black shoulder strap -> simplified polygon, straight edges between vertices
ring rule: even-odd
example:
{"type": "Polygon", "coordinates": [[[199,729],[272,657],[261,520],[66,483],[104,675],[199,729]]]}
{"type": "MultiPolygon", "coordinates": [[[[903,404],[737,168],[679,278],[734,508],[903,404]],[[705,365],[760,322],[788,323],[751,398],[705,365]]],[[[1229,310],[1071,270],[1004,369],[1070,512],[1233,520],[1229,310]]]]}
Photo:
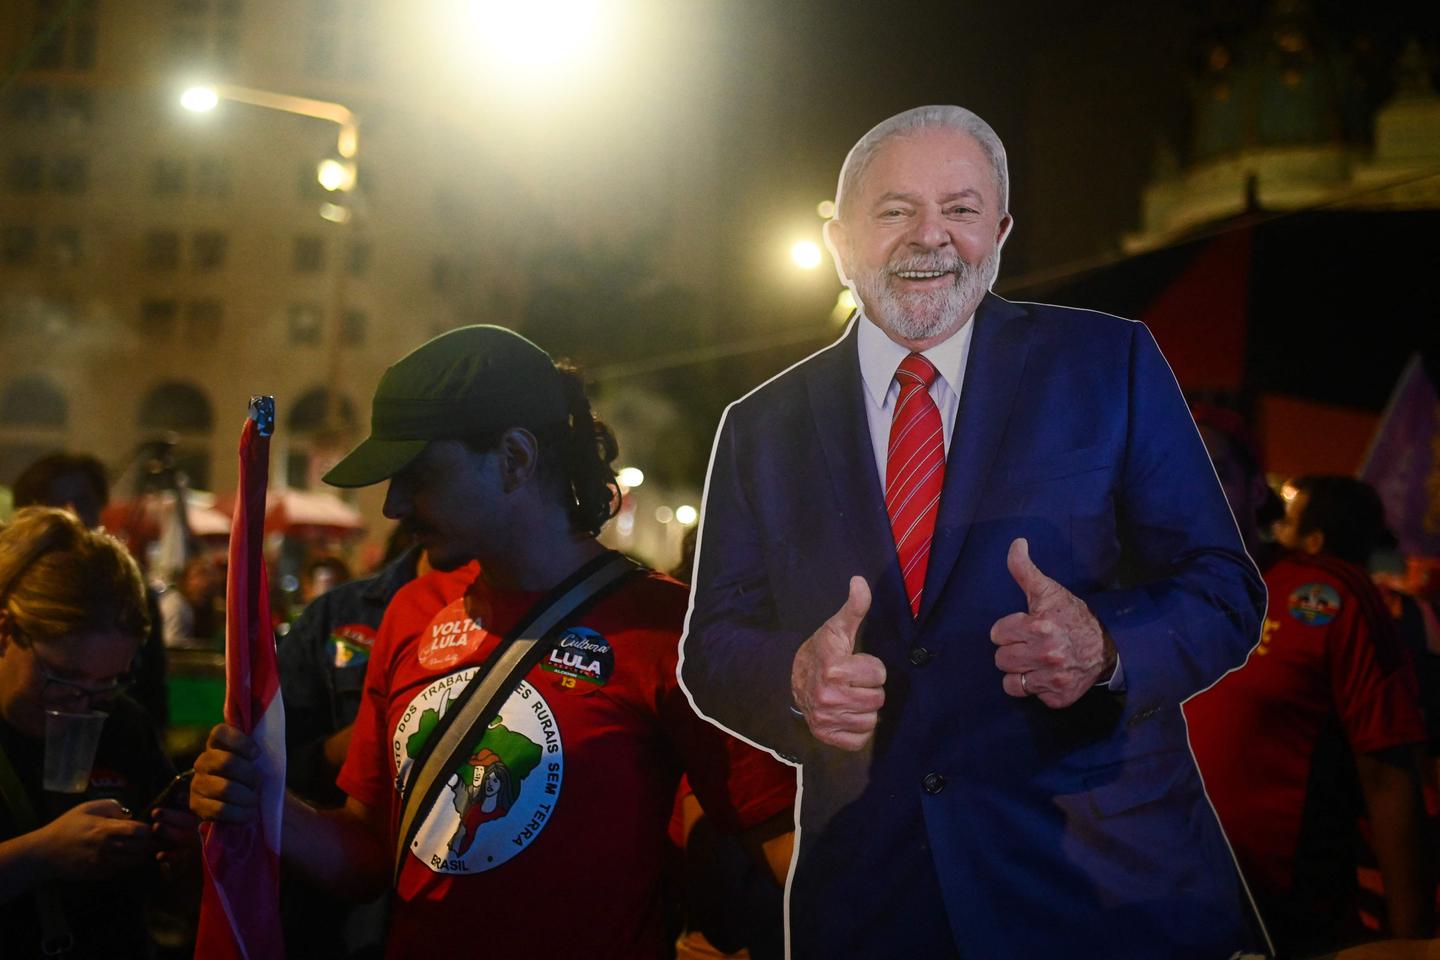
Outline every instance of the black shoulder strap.
{"type": "Polygon", "coordinates": [[[594,605],[629,577],[644,571],[643,567],[619,553],[609,552],[589,561],[541,598],[484,662],[439,721],[412,764],[411,773],[402,790],[400,825],[395,853],[393,880],[398,881],[405,857],[427,815],[456,769],[468,757],[474,735],[485,730],[521,679],[546,654],[568,622],[594,605]]]}

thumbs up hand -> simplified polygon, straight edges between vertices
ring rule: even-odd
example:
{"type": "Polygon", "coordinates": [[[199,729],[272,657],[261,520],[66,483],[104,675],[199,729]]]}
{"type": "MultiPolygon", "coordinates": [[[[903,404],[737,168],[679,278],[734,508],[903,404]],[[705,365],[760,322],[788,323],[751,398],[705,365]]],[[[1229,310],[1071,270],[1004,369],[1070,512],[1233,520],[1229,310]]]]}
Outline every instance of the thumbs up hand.
{"type": "Polygon", "coordinates": [[[870,606],[871,598],[868,583],[856,575],[849,582],[849,595],[845,604],[799,647],[792,666],[792,697],[814,736],[823,743],[852,751],[862,750],[873,734],[884,699],[885,666],[877,657],[855,652],[856,637],[870,606]]]}
{"type": "Polygon", "coordinates": [[[997,648],[994,661],[1003,674],[1002,687],[1012,697],[1034,696],[1051,709],[1068,706],[1085,694],[1099,680],[1113,673],[1117,659],[1113,642],[1083,601],[1041,571],[1030,558],[1026,539],[1013,540],[1006,560],[1009,572],[1026,596],[1028,611],[1010,614],[995,622],[990,635],[997,648]]]}

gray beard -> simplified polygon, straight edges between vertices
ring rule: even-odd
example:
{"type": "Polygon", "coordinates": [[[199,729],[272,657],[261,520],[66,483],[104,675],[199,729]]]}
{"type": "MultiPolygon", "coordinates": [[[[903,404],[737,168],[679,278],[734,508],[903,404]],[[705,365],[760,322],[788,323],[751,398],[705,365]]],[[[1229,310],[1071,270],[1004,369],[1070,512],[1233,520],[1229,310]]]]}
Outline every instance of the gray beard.
{"type": "Polygon", "coordinates": [[[890,264],[883,268],[855,278],[856,293],[869,318],[888,332],[902,339],[914,341],[930,339],[957,331],[974,311],[998,274],[1000,251],[998,247],[974,266],[957,256],[952,258],[922,257],[890,264]],[[954,284],[941,289],[907,293],[896,290],[891,283],[904,283],[892,275],[901,270],[953,270],[955,278],[954,284]]]}

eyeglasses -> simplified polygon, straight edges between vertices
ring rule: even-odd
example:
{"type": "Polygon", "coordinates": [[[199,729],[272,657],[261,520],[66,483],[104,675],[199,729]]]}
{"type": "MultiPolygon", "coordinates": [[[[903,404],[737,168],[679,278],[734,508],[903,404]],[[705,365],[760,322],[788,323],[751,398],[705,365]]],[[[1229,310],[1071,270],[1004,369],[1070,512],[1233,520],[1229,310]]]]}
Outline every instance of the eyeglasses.
{"type": "Polygon", "coordinates": [[[130,688],[133,684],[133,676],[129,671],[114,678],[108,683],[98,686],[89,686],[57,676],[32,643],[30,651],[35,660],[38,671],[43,680],[41,699],[46,705],[55,707],[79,705],[82,701],[88,707],[107,705],[130,688]]]}

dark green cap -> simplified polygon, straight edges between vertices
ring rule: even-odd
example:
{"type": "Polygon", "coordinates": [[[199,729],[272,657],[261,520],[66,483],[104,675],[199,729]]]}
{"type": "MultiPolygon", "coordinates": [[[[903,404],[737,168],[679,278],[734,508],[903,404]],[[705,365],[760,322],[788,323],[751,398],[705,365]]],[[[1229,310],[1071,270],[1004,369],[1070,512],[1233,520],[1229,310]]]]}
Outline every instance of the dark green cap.
{"type": "Polygon", "coordinates": [[[516,426],[534,429],[566,421],[568,413],[563,382],[549,355],[529,340],[505,327],[476,325],[455,329],[430,340],[388,368],[378,384],[372,403],[371,434],[322,477],[326,483],[340,487],[358,487],[376,484],[394,475],[419,455],[429,441],[443,439],[475,439],[516,426]]]}

